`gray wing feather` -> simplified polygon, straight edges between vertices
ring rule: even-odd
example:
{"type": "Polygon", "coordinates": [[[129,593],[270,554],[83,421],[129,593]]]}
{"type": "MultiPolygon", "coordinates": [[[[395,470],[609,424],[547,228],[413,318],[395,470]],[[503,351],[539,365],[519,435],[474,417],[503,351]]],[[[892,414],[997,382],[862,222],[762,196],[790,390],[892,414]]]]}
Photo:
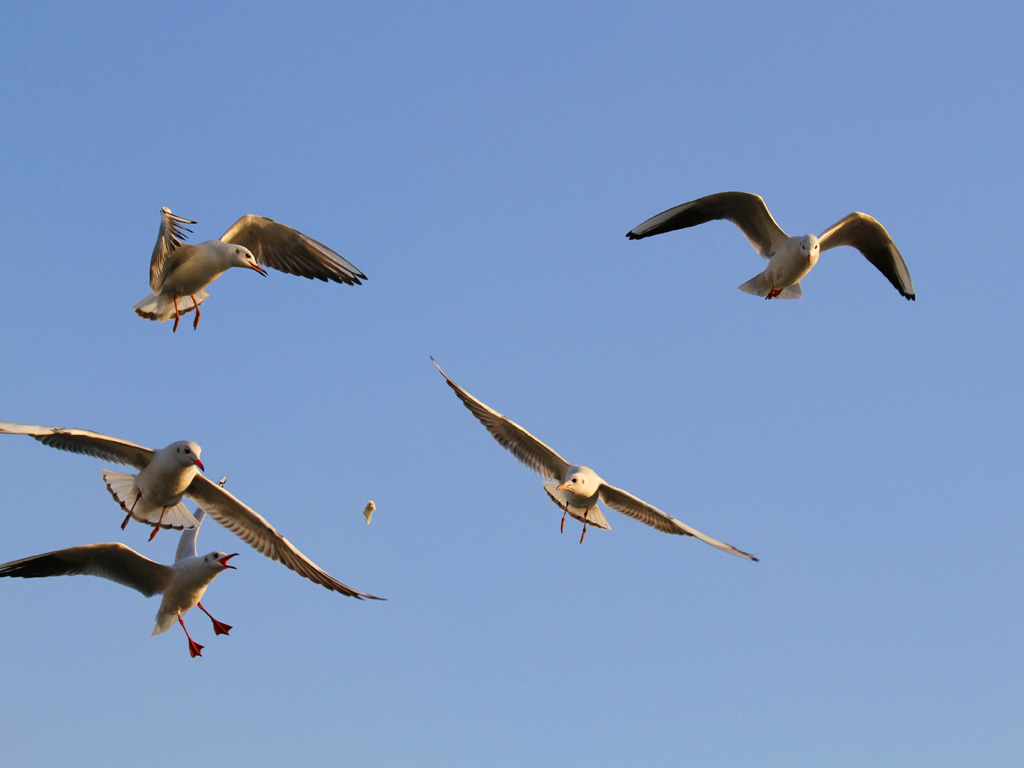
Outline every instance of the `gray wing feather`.
{"type": "Polygon", "coordinates": [[[726,552],[755,561],[757,558],[730,545],[706,535],[687,525],[657,508],[620,489],[603,483],[599,489],[600,499],[611,508],[665,533],[692,536],[726,552]]]}
{"type": "Polygon", "coordinates": [[[185,493],[200,505],[205,513],[263,555],[282,564],[302,576],[330,590],[356,598],[383,599],[350,588],[325,572],[303,554],[262,517],[231,494],[198,473],[185,493]]]}
{"type": "Polygon", "coordinates": [[[125,440],[86,430],[0,422],[0,433],[28,435],[48,446],[62,450],[87,455],[140,469],[145,468],[151,461],[154,451],[125,440]]]}
{"type": "Polygon", "coordinates": [[[161,223],[157,238],[151,258],[151,265],[150,286],[154,293],[159,292],[163,284],[165,276],[169,270],[166,261],[168,255],[178,248],[187,237],[184,233],[193,231],[183,226],[185,224],[193,224],[197,222],[174,215],[168,207],[164,206],[161,210],[161,223]]]}
{"type": "Polygon", "coordinates": [[[462,402],[498,442],[518,459],[543,478],[563,480],[569,465],[559,454],[520,426],[506,417],[490,408],[464,390],[448,377],[435,360],[431,357],[436,367],[462,402]]]}
{"type": "Polygon", "coordinates": [[[121,543],[102,543],[69,548],[26,558],[0,565],[0,577],[34,578],[67,575],[89,575],[101,577],[134,589],[148,597],[163,591],[171,581],[172,570],[166,566],[148,559],[121,543]]]}
{"type": "Polygon", "coordinates": [[[864,213],[853,212],[828,228],[819,238],[820,252],[836,247],[846,245],[857,249],[884,275],[901,294],[909,300],[915,300],[915,293],[911,277],[902,256],[885,228],[874,218],[864,213]]]}
{"type": "Polygon", "coordinates": [[[353,265],[331,249],[294,229],[262,216],[244,215],[219,239],[223,241],[241,245],[252,252],[258,263],[283,272],[308,278],[350,284],[358,284],[367,277],[353,265]]]}
{"type": "Polygon", "coordinates": [[[639,239],[679,229],[692,227],[714,220],[727,220],[739,227],[756,251],[767,259],[789,237],[775,222],[760,195],[735,191],[714,194],[676,206],[649,219],[627,233],[628,239],[639,239]]]}

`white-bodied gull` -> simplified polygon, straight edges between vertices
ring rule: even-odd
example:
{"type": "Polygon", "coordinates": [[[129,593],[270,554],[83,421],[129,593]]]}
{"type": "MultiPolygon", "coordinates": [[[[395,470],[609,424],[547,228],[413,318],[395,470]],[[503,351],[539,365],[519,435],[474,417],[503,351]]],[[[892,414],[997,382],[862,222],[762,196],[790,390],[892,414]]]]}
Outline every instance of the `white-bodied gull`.
{"type": "Polygon", "coordinates": [[[67,575],[90,575],[105,578],[136,590],[147,597],[163,593],[152,636],[168,631],[176,619],[186,633],[191,657],[201,656],[203,646],[192,640],[181,616],[196,605],[212,620],[215,635],[227,635],[232,627],[214,618],[202,605],[201,600],[208,586],[222,572],[236,567],[227,562],[238,553],[212,552],[201,557],[197,555],[196,543],[199,527],[206,513],[198,507],[195,514],[196,525],[182,533],[173,565],[163,565],[143,556],[121,543],[113,542],[78,546],[25,558],[0,565],[0,577],[34,578],[67,575]]]}
{"type": "Polygon", "coordinates": [[[582,542],[588,525],[608,530],[610,526],[597,505],[599,499],[611,508],[665,533],[692,536],[726,552],[755,561],[757,558],[730,545],[706,535],[634,496],[607,483],[588,467],[570,464],[551,448],[520,426],[475,398],[451,380],[431,356],[433,362],[461,401],[499,443],[523,463],[543,478],[551,478],[542,484],[549,498],[564,511],[562,522],[563,532],[566,513],[583,523],[582,542]]]}
{"type": "Polygon", "coordinates": [[[243,216],[217,240],[212,240],[193,245],[183,242],[187,228],[183,225],[197,223],[175,215],[166,206],[161,209],[161,223],[150,266],[150,286],[153,292],[134,306],[135,313],[147,319],[162,321],[174,318],[174,332],[182,314],[195,310],[194,328],[198,325],[200,314],[199,306],[208,296],[207,287],[230,267],[246,267],[266,276],[264,266],[303,277],[353,285],[367,278],[356,267],[328,247],[289,227],[265,217],[252,215],[243,216]]]}
{"type": "Polygon", "coordinates": [[[716,220],[727,220],[738,226],[757,252],[770,262],[762,273],[739,286],[740,290],[769,299],[774,298],[794,299],[803,297],[799,281],[817,264],[820,253],[835,247],[847,245],[857,249],[910,301],[916,298],[910,274],[900,253],[885,228],[871,216],[858,212],[851,213],[824,231],[820,236],[808,235],[790,237],[777,225],[761,197],[755,194],[733,191],[713,194],[672,208],[647,220],[627,233],[628,239],[639,239],[716,220]]]}
{"type": "MultiPolygon", "coordinates": [[[[137,476],[123,475],[133,483],[107,481],[107,487],[123,509],[134,517],[143,502],[147,502],[146,487],[169,488],[178,488],[176,505],[184,495],[204,508],[209,516],[262,554],[280,563],[304,577],[333,591],[355,598],[383,599],[351,589],[325,572],[303,554],[262,517],[231,494],[196,471],[200,448],[190,441],[180,441],[157,451],[117,438],[86,430],[0,422],[0,433],[28,435],[50,447],[95,457],[141,469],[137,476]],[[185,445],[195,459],[192,464],[181,467],[163,456],[181,456],[183,452],[177,449],[185,445]],[[147,475],[145,487],[139,487],[142,476],[147,475]]],[[[165,497],[149,501],[155,506],[168,503],[172,499],[165,497]]],[[[170,528],[165,514],[164,521],[144,521],[170,528]]],[[[191,521],[177,520],[177,527],[196,523],[190,514],[191,521]]],[[[106,470],[104,478],[122,474],[106,470]]]]}
{"type": "Polygon", "coordinates": [[[375,504],[371,499],[365,506],[363,512],[366,520],[366,524],[370,524],[372,515],[376,508],[375,504]]]}

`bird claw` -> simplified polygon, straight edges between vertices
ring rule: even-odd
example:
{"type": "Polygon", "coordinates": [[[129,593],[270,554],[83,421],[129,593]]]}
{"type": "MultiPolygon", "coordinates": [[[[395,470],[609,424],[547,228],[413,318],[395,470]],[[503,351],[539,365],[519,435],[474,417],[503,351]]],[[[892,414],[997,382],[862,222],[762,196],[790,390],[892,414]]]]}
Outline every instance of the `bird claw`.
{"type": "Polygon", "coordinates": [[[232,629],[232,626],[219,621],[211,617],[212,622],[215,635],[228,635],[230,630],[232,629]]]}
{"type": "Polygon", "coordinates": [[[189,637],[189,648],[190,656],[194,658],[202,655],[201,651],[205,646],[200,645],[194,641],[189,637]]]}

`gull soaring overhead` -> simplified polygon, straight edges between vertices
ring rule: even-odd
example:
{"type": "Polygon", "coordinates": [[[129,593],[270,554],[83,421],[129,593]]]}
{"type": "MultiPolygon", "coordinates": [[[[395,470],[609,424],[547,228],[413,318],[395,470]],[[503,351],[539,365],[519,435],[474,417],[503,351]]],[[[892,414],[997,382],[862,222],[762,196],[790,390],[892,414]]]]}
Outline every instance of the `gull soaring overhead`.
{"type": "MultiPolygon", "coordinates": [[[[338,581],[313,563],[261,516],[232,495],[197,471],[200,447],[191,441],[179,441],[157,451],[117,438],[86,430],[0,422],[0,433],[28,435],[48,446],[132,466],[141,471],[135,476],[105,470],[104,475],[109,491],[130,516],[136,516],[142,508],[152,517],[156,508],[171,502],[179,504],[181,496],[186,496],[204,508],[208,515],[262,554],[329,590],[357,598],[382,599],[353,589],[338,581]],[[155,487],[165,494],[171,488],[176,496],[147,497],[147,491],[155,487]],[[195,459],[191,466],[174,463],[184,461],[184,446],[195,459]]],[[[162,519],[143,521],[164,527],[173,527],[166,517],[172,508],[167,508],[162,519]]],[[[176,527],[196,525],[195,519],[189,514],[190,521],[182,519],[174,521],[176,527]]]]}
{"type": "Polygon", "coordinates": [[[817,263],[820,253],[835,247],[847,245],[858,249],[891,283],[907,300],[915,300],[915,293],[910,274],[899,251],[886,230],[876,219],[864,213],[853,212],[834,224],[817,237],[812,234],[790,237],[777,224],[759,195],[734,191],[714,194],[674,207],[647,220],[627,233],[627,238],[635,240],[679,229],[696,226],[714,220],[727,220],[738,226],[757,252],[770,261],[763,272],[738,287],[741,291],[767,298],[802,298],[800,281],[817,263]]]}
{"type": "Polygon", "coordinates": [[[570,464],[556,452],[520,426],[476,399],[449,378],[431,356],[436,367],[462,402],[500,444],[541,477],[551,478],[542,483],[549,498],[564,511],[562,522],[563,532],[566,514],[583,523],[582,542],[588,525],[604,529],[611,529],[597,505],[599,499],[611,508],[665,533],[692,536],[726,552],[755,561],[757,558],[730,545],[702,533],[625,491],[608,484],[588,467],[570,464]]]}
{"type": "Polygon", "coordinates": [[[161,225],[151,259],[150,284],[153,293],[134,305],[135,312],[146,319],[164,321],[174,318],[174,332],[182,314],[195,310],[194,329],[198,325],[200,314],[199,306],[208,296],[207,287],[230,267],[246,267],[266,276],[264,266],[312,279],[357,285],[367,277],[335,251],[289,227],[262,216],[244,215],[218,239],[193,245],[182,242],[190,230],[183,225],[197,223],[175,215],[165,206],[161,210],[161,225]]]}
{"type": "Polygon", "coordinates": [[[217,551],[198,557],[196,543],[199,527],[205,514],[200,507],[195,514],[196,526],[184,531],[178,545],[174,564],[169,566],[158,563],[143,556],[123,544],[113,542],[78,546],[25,558],[0,565],[0,577],[34,578],[67,575],[90,575],[105,578],[136,590],[147,597],[163,593],[152,636],[168,631],[176,619],[186,633],[191,657],[201,656],[202,647],[191,638],[181,616],[196,605],[212,620],[215,635],[227,635],[232,627],[217,620],[202,606],[201,599],[210,583],[225,570],[236,568],[227,561],[238,555],[217,551]]]}

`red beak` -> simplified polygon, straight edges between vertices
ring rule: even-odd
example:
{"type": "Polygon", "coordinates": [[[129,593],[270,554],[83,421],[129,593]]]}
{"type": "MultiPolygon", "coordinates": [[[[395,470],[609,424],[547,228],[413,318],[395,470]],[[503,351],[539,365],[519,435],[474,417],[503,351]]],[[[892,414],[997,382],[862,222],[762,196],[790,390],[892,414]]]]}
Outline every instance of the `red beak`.
{"type": "Polygon", "coordinates": [[[229,565],[227,561],[232,558],[238,555],[238,553],[233,553],[222,558],[218,561],[224,568],[228,568],[235,569],[235,566],[229,565]]]}
{"type": "Polygon", "coordinates": [[[267,276],[267,272],[264,268],[257,264],[255,264],[249,267],[260,274],[265,277],[267,276]]]}
{"type": "Polygon", "coordinates": [[[203,464],[199,458],[194,459],[194,464],[199,467],[199,469],[205,472],[205,469],[203,464]]]}

